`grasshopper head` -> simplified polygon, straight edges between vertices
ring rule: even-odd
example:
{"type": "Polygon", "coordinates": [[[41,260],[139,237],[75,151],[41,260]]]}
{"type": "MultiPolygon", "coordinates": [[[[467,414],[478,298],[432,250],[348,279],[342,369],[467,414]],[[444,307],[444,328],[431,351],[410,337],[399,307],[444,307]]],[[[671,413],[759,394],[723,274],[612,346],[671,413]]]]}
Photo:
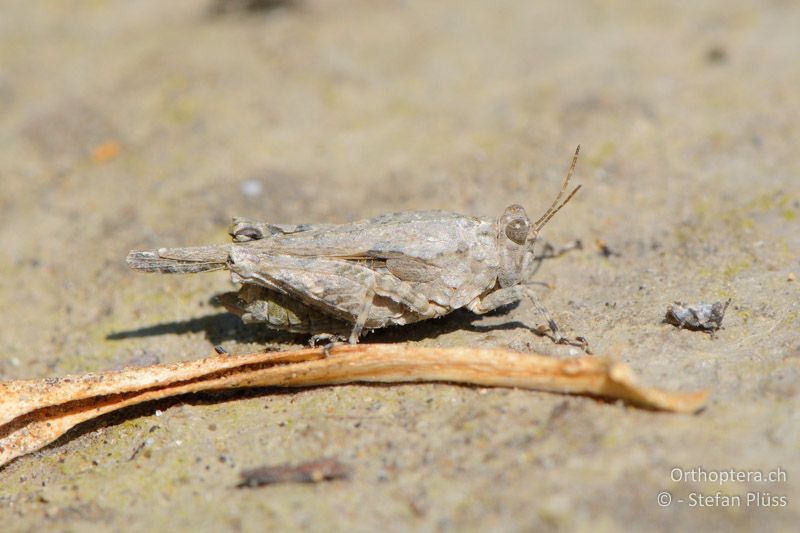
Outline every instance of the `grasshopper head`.
{"type": "Polygon", "coordinates": [[[570,201],[580,188],[580,184],[569,194],[563,202],[559,203],[568,186],[576,165],[580,147],[579,145],[576,150],[569,170],[565,178],[560,191],[548,209],[539,219],[532,223],[523,208],[516,204],[507,207],[498,221],[498,242],[499,264],[500,268],[498,278],[501,287],[507,287],[516,285],[523,281],[534,257],[534,246],[539,232],[560,209],[570,201]]]}
{"type": "Polygon", "coordinates": [[[528,240],[533,230],[531,222],[522,206],[515,204],[506,208],[497,223],[498,234],[497,239],[500,269],[498,277],[501,287],[507,287],[516,285],[520,283],[524,270],[523,265],[531,260],[526,256],[533,255],[533,243],[536,237],[534,232],[532,240],[528,240]]]}

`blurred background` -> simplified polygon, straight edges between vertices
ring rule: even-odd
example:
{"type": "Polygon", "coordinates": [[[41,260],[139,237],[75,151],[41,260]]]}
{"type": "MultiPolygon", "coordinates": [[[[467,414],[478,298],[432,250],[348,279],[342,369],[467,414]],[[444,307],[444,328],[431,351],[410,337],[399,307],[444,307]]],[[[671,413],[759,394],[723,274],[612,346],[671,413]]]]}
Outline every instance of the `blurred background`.
{"type": "MultiPolygon", "coordinates": [[[[684,389],[711,388],[716,400],[697,418],[640,413],[582,398],[441,387],[343,388],[174,407],[156,425],[153,459],[126,462],[155,419],[132,416],[89,430],[40,456],[21,459],[0,472],[0,515],[25,529],[46,519],[59,526],[158,528],[340,527],[509,528],[651,527],[685,526],[776,527],[796,522],[800,338],[798,282],[800,251],[800,5],[789,0],[682,2],[591,1],[211,0],[4,1],[0,23],[0,378],[29,378],[202,357],[218,342],[233,352],[299,346],[305,339],[244,327],[209,299],[231,285],[224,274],[184,277],[134,275],[123,263],[128,249],[226,242],[230,217],[243,216],[279,223],[342,222],[389,211],[436,208],[478,215],[499,215],[507,204],[520,203],[535,217],[550,204],[578,143],[583,149],[575,181],[585,187],[542,234],[554,245],[581,238],[584,250],[544,264],[539,273],[543,301],[568,333],[587,336],[598,354],[617,354],[652,384],[684,389]],[[674,464],[789,468],[790,485],[770,490],[793,495],[791,510],[659,510],[654,499],[674,464]],[[253,466],[266,460],[308,460],[325,451],[360,465],[350,486],[279,489],[268,494],[232,492],[237,470],[231,465],[253,466]],[[713,300],[734,299],[717,340],[660,323],[671,300],[713,300]],[[356,432],[353,422],[373,418],[356,432]]],[[[476,319],[463,313],[429,324],[375,334],[374,341],[497,346],[569,356],[523,327],[502,327],[510,322],[537,323],[535,311],[524,302],[507,314],[476,319]]]]}

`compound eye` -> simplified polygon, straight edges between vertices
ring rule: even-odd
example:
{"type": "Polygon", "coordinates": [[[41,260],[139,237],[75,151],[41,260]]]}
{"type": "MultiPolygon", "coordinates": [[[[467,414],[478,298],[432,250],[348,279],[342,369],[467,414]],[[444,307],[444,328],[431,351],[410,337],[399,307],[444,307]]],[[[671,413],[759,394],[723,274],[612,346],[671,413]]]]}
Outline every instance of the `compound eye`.
{"type": "Polygon", "coordinates": [[[530,222],[525,218],[518,218],[513,220],[506,225],[505,232],[506,235],[510,240],[519,245],[523,245],[526,241],[530,227],[530,222]]]}

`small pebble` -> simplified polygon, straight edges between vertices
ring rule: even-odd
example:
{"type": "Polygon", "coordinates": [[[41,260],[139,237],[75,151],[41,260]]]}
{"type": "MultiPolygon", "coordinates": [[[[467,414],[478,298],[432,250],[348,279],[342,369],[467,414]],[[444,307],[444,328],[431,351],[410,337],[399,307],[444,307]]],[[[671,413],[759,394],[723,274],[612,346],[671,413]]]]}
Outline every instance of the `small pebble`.
{"type": "Polygon", "coordinates": [[[260,196],[263,190],[263,185],[261,181],[254,179],[249,179],[240,183],[240,190],[243,195],[250,198],[254,198],[260,196]]]}
{"type": "Polygon", "coordinates": [[[795,273],[794,272],[790,272],[787,277],[787,281],[789,282],[793,282],[796,281],[797,277],[795,273]]]}

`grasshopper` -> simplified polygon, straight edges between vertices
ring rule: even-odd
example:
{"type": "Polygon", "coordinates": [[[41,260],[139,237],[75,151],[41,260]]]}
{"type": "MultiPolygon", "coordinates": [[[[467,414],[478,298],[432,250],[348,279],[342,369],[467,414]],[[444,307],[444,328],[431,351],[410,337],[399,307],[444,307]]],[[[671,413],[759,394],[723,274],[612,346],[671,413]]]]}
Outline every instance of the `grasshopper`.
{"type": "Polygon", "coordinates": [[[470,216],[437,210],[393,213],[344,224],[274,224],[235,218],[229,230],[233,243],[221,245],[130,251],[126,263],[133,269],[146,272],[191,273],[228,269],[234,283],[242,285],[238,292],[224,294],[219,299],[228,310],[240,316],[247,323],[261,323],[273,329],[313,335],[311,344],[322,339],[347,339],[354,345],[364,331],[440,317],[462,307],[480,315],[528,297],[545,319],[555,342],[586,346],[585,338],[566,339],[536,298],[528,283],[539,231],[578,192],[579,185],[559,204],[573,174],[581,147],[577,148],[559,193],[539,220],[531,222],[522,206],[515,204],[506,208],[499,218],[470,216]]]}

